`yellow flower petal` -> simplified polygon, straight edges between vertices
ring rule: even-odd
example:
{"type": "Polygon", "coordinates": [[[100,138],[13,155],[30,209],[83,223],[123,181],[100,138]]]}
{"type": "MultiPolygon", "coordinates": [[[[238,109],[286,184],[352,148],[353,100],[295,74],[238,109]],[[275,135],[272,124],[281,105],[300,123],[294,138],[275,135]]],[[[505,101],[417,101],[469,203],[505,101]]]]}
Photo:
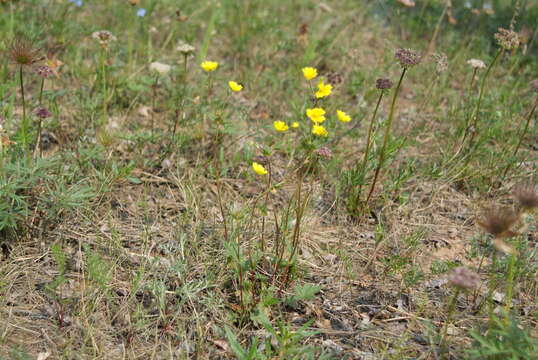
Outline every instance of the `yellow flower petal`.
{"type": "Polygon", "coordinates": [[[312,128],[312,134],[319,136],[326,137],[328,136],[328,133],[324,126],[315,124],[312,128]]]}
{"type": "Polygon", "coordinates": [[[242,90],[243,88],[243,86],[238,83],[234,81],[230,81],[228,82],[230,89],[234,92],[238,92],[242,90]]]}
{"type": "Polygon", "coordinates": [[[339,121],[346,123],[350,121],[351,121],[351,117],[347,114],[344,112],[340,110],[337,110],[337,116],[339,121]]]}
{"type": "Polygon", "coordinates": [[[322,98],[327,96],[331,94],[332,90],[332,85],[328,84],[324,84],[321,80],[318,84],[318,90],[315,94],[316,98],[322,98]]]}
{"type": "Polygon", "coordinates": [[[288,130],[289,128],[287,124],[283,121],[275,121],[273,124],[276,131],[280,132],[284,132],[288,130]]]}
{"type": "Polygon", "coordinates": [[[253,162],[252,165],[253,170],[256,174],[261,175],[265,175],[268,173],[264,166],[256,162],[253,162]]]}
{"type": "Polygon", "coordinates": [[[211,72],[217,69],[218,65],[219,65],[218,62],[210,61],[203,61],[200,66],[203,70],[207,72],[211,72]]]}
{"type": "Polygon", "coordinates": [[[302,68],[303,75],[307,80],[311,80],[317,77],[318,73],[317,74],[317,69],[312,67],[306,67],[302,68]]]}

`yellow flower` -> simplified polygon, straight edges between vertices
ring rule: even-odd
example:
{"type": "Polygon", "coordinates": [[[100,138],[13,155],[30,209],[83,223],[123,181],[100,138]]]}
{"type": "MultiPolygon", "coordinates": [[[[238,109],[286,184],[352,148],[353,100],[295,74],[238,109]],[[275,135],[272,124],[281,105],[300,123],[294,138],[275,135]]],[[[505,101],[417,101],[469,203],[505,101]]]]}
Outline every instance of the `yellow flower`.
{"type": "Polygon", "coordinates": [[[283,121],[275,121],[273,124],[276,131],[280,132],[284,132],[288,130],[289,128],[287,124],[283,121]]]}
{"type": "Polygon", "coordinates": [[[206,61],[202,62],[200,66],[201,66],[203,70],[207,72],[211,72],[217,69],[218,65],[219,65],[218,62],[209,61],[206,61]]]}
{"type": "Polygon", "coordinates": [[[310,118],[313,123],[319,124],[325,121],[325,110],[321,108],[314,108],[310,109],[306,109],[306,115],[310,118]]]}
{"type": "Polygon", "coordinates": [[[347,114],[344,112],[340,110],[337,110],[337,116],[339,121],[346,123],[350,121],[351,121],[351,117],[347,114]]]}
{"type": "Polygon", "coordinates": [[[243,88],[243,86],[234,81],[230,81],[228,82],[230,89],[234,92],[238,92],[242,90],[243,88]]]}
{"type": "Polygon", "coordinates": [[[311,80],[317,77],[318,73],[317,74],[317,69],[312,67],[306,67],[302,68],[303,75],[307,80],[311,80]]]}
{"type": "Polygon", "coordinates": [[[299,127],[299,123],[297,122],[293,122],[291,126],[293,128],[298,128],[299,127]]]}
{"type": "Polygon", "coordinates": [[[256,174],[261,175],[265,175],[268,173],[264,166],[256,162],[253,162],[252,165],[253,170],[256,174]]]}
{"type": "Polygon", "coordinates": [[[324,126],[315,124],[312,128],[312,134],[319,136],[326,137],[328,136],[328,133],[324,126]]]}
{"type": "Polygon", "coordinates": [[[331,94],[332,90],[332,85],[328,84],[324,84],[321,80],[318,84],[318,90],[315,94],[316,98],[322,98],[327,96],[331,94]]]}

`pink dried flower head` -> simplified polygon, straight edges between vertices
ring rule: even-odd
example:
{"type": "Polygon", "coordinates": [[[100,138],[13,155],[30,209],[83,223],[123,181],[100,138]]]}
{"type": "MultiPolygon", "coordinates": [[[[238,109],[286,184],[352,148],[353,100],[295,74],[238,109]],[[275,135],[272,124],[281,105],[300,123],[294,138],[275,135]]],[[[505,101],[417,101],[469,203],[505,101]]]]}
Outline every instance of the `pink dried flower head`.
{"type": "Polygon", "coordinates": [[[329,148],[325,147],[323,147],[316,149],[314,152],[318,157],[326,159],[330,159],[332,156],[332,152],[329,148]]]}
{"type": "Polygon", "coordinates": [[[461,266],[454,269],[448,277],[448,281],[450,285],[457,287],[463,290],[470,290],[478,288],[480,282],[480,278],[478,274],[471,270],[466,267],[461,266]]]}
{"type": "Polygon", "coordinates": [[[402,68],[409,68],[414,66],[420,63],[421,59],[421,55],[420,55],[415,51],[411,49],[405,48],[399,48],[395,53],[395,57],[396,59],[400,64],[402,68]]]}
{"type": "Polygon", "coordinates": [[[42,107],[35,109],[35,115],[40,118],[43,119],[47,118],[52,116],[52,115],[49,110],[43,107],[42,107]]]}
{"type": "Polygon", "coordinates": [[[500,46],[506,50],[510,50],[515,49],[519,46],[519,36],[516,32],[511,29],[498,28],[498,32],[494,36],[500,46]]]}
{"type": "Polygon", "coordinates": [[[35,48],[32,42],[24,38],[15,38],[11,43],[8,50],[8,54],[12,62],[18,65],[23,66],[30,66],[44,59],[40,54],[40,49],[35,48]]]}
{"type": "Polygon", "coordinates": [[[387,90],[393,87],[393,83],[390,79],[386,78],[380,78],[376,80],[376,88],[382,90],[387,90]]]}
{"type": "Polygon", "coordinates": [[[47,65],[43,65],[35,68],[35,73],[39,76],[43,78],[48,78],[54,75],[54,71],[48,66],[47,65]]]}
{"type": "Polygon", "coordinates": [[[446,54],[444,53],[437,53],[432,55],[433,58],[436,63],[436,71],[438,75],[442,74],[444,72],[448,69],[448,58],[446,54]]]}
{"type": "Polygon", "coordinates": [[[514,196],[523,210],[528,211],[538,208],[538,195],[537,190],[535,185],[528,183],[524,184],[520,184],[515,187],[513,193],[514,196]]]}
{"type": "Polygon", "coordinates": [[[483,219],[477,221],[478,225],[495,238],[505,238],[512,237],[518,234],[511,230],[512,226],[518,221],[518,217],[513,210],[505,208],[492,208],[484,211],[483,219]]]}
{"type": "Polygon", "coordinates": [[[530,86],[533,92],[534,92],[538,93],[538,79],[536,79],[530,82],[530,86]]]}

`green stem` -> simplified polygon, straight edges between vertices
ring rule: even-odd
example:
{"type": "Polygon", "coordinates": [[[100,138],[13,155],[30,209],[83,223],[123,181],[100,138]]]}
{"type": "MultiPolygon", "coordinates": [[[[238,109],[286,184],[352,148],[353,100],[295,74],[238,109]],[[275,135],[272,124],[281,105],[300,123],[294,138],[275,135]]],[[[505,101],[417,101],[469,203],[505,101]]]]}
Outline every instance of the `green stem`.
{"type": "MultiPolygon", "coordinates": [[[[538,97],[537,97],[533,106],[526,119],[526,123],[524,128],[520,136],[519,137],[518,142],[515,148],[512,156],[515,157],[517,154],[525,137],[529,127],[530,123],[531,120],[538,106],[538,97]]],[[[510,162],[505,169],[502,176],[502,179],[504,179],[512,165],[512,162],[510,162]]]]}
{"type": "Polygon", "coordinates": [[[44,88],[45,78],[43,78],[41,83],[39,97],[39,105],[42,105],[42,99],[44,88]]]}
{"type": "Polygon", "coordinates": [[[447,318],[442,331],[441,336],[440,342],[439,346],[441,354],[441,359],[448,358],[447,349],[446,344],[447,346],[446,338],[448,330],[448,326],[452,319],[453,314],[457,303],[458,296],[460,291],[457,287],[454,294],[452,297],[448,307],[447,318]]]}
{"type": "Polygon", "coordinates": [[[516,259],[516,255],[511,253],[510,257],[510,261],[508,265],[507,284],[505,303],[505,312],[506,320],[508,323],[509,319],[509,315],[512,304],[513,289],[514,279],[514,270],[516,259]]]}
{"type": "Polygon", "coordinates": [[[493,298],[493,292],[496,285],[495,274],[497,266],[497,252],[494,248],[493,251],[492,258],[491,262],[490,277],[487,296],[488,308],[489,323],[488,327],[490,331],[493,326],[494,307],[493,298]]]}
{"type": "MultiPolygon", "coordinates": [[[[376,116],[382,99],[384,94],[384,90],[381,90],[381,92],[377,102],[370,122],[368,131],[366,147],[361,166],[361,170],[363,174],[363,180],[366,173],[366,167],[368,159],[371,142],[371,138],[374,126],[376,116]]],[[[355,207],[359,203],[362,190],[362,181],[359,187],[355,202],[355,207]]]]}
{"type": "Polygon", "coordinates": [[[22,102],[23,114],[21,126],[21,130],[23,139],[23,150],[25,151],[27,147],[27,128],[26,107],[25,94],[24,90],[23,71],[23,66],[21,65],[19,69],[19,75],[21,92],[22,102]]]}
{"type": "Polygon", "coordinates": [[[366,201],[367,205],[374,191],[381,167],[382,167],[385,159],[385,153],[393,121],[394,113],[396,102],[402,82],[408,68],[404,68],[402,72],[398,83],[394,93],[391,105],[390,111],[384,136],[383,144],[381,149],[378,163],[375,171],[374,178],[366,201]]]}
{"type": "Polygon", "coordinates": [[[102,75],[103,107],[103,121],[106,121],[107,117],[107,90],[106,69],[106,50],[102,48],[101,57],[101,67],[102,75]]]}
{"type": "Polygon", "coordinates": [[[154,134],[155,121],[154,116],[156,109],[156,93],[157,89],[159,76],[156,76],[154,86],[153,84],[152,98],[152,102],[151,121],[151,134],[152,138],[154,134]]]}
{"type": "MultiPolygon", "coordinates": [[[[481,83],[478,102],[472,117],[472,124],[466,130],[466,135],[470,128],[475,128],[471,135],[469,142],[469,146],[471,147],[478,131],[477,127],[480,111],[483,96],[486,83],[491,70],[503,52],[502,47],[497,53],[492,63],[488,67],[481,83]]],[[[465,135],[464,138],[465,140],[465,135]]]]}

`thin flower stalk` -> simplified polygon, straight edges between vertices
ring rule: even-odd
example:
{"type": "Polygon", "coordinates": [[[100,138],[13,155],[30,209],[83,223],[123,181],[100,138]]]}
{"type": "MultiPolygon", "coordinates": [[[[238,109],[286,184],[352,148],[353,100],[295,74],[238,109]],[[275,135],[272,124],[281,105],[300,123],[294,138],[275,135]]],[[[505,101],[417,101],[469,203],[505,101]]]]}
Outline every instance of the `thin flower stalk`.
{"type": "Polygon", "coordinates": [[[491,71],[494,66],[503,53],[502,47],[497,53],[494,59],[488,67],[486,71],[482,80],[479,92],[479,96],[478,101],[476,107],[471,116],[471,124],[466,128],[462,143],[464,142],[471,128],[473,129],[469,142],[469,146],[472,147],[475,137],[478,131],[477,128],[482,100],[484,93],[486,82],[491,71]]]}
{"type": "MultiPolygon", "coordinates": [[[[523,129],[520,135],[519,136],[518,142],[516,146],[512,155],[515,158],[519,150],[526,135],[532,118],[538,106],[538,97],[536,97],[534,104],[531,109],[526,118],[526,121],[523,129]]],[[[508,173],[513,163],[514,162],[509,162],[509,163],[506,167],[502,175],[502,179],[504,179],[508,173]]]]}
{"type": "Polygon", "coordinates": [[[446,337],[447,339],[448,327],[452,319],[456,306],[460,290],[457,286],[455,291],[449,303],[447,311],[447,318],[444,325],[441,335],[439,346],[441,354],[441,359],[446,359],[446,355],[448,351],[446,337]]]}
{"type": "Polygon", "coordinates": [[[399,92],[402,83],[408,68],[404,67],[401,74],[400,78],[394,92],[393,96],[389,115],[385,131],[384,138],[377,166],[375,172],[374,177],[369,193],[367,197],[366,202],[368,204],[373,193],[375,189],[376,183],[382,166],[383,166],[385,159],[385,155],[386,149],[388,142],[393,121],[396,102],[399,92]]]}
{"type": "Polygon", "coordinates": [[[517,258],[517,254],[510,254],[510,259],[509,259],[507,275],[506,295],[505,304],[505,312],[506,320],[509,321],[509,316],[510,310],[512,306],[512,302],[514,283],[514,271],[515,265],[517,258]]]}
{"type": "MultiPolygon", "coordinates": [[[[373,113],[370,122],[367,137],[365,150],[361,166],[361,170],[364,176],[366,172],[366,167],[368,159],[371,144],[371,140],[373,132],[375,121],[380,104],[384,95],[384,91],[381,91],[373,113]]],[[[362,191],[362,182],[360,183],[358,191],[355,202],[355,207],[359,203],[362,191]]]]}

